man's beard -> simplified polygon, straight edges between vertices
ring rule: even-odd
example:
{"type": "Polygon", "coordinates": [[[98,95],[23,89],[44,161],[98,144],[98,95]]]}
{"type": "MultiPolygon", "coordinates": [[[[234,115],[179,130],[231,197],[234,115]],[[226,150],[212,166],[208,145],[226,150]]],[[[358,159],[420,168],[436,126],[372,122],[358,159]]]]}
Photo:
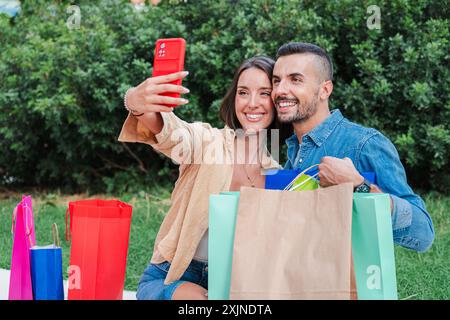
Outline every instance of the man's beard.
{"type": "Polygon", "coordinates": [[[318,93],[314,94],[312,99],[309,103],[305,101],[302,103],[297,99],[297,109],[294,115],[288,115],[284,116],[283,114],[277,113],[278,119],[280,123],[293,123],[302,122],[307,120],[315,114],[317,110],[319,101],[318,97],[318,93]]]}

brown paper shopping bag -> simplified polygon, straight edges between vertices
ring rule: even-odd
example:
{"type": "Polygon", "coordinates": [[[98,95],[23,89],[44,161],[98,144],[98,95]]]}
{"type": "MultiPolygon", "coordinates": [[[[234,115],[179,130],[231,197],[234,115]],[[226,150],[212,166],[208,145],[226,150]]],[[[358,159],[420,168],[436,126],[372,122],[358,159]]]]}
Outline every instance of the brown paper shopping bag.
{"type": "Polygon", "coordinates": [[[230,293],[230,299],[351,299],[351,228],[353,189],[350,183],[316,190],[296,192],[247,188],[241,188],[240,199],[235,234],[230,293]]]}

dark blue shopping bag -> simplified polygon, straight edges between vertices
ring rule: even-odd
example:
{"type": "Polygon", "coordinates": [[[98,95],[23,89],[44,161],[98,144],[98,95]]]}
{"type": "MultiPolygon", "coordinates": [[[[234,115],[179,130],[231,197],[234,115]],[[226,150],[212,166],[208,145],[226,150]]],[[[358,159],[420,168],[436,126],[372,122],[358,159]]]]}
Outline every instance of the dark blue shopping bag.
{"type": "Polygon", "coordinates": [[[31,271],[33,295],[34,300],[64,300],[64,295],[62,269],[62,250],[59,243],[59,238],[56,224],[53,225],[54,244],[47,246],[35,246],[31,248],[30,253],[31,271]]]}
{"type": "MultiPolygon", "coordinates": [[[[302,172],[299,170],[269,170],[266,176],[265,189],[284,190],[287,185],[302,172]]],[[[376,185],[376,176],[374,172],[362,172],[361,175],[366,179],[372,183],[376,185]]],[[[315,167],[309,170],[304,173],[312,176],[319,170],[315,167]]]]}

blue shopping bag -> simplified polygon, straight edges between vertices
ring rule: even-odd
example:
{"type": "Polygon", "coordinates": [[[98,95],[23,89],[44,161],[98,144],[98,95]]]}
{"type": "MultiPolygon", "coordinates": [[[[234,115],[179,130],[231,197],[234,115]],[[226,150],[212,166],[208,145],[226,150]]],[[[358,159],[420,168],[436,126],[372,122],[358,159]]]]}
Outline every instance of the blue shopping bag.
{"type": "Polygon", "coordinates": [[[64,295],[62,269],[62,250],[60,246],[58,233],[56,224],[52,225],[54,240],[54,244],[46,246],[35,246],[30,249],[31,273],[33,294],[34,300],[64,300],[64,295]]]}

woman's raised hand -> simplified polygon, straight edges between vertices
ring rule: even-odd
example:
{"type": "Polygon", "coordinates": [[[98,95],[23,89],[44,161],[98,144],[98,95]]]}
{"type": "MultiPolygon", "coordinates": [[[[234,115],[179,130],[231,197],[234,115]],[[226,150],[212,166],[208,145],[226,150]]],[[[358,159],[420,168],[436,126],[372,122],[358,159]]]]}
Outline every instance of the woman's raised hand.
{"type": "Polygon", "coordinates": [[[153,77],[147,79],[136,87],[131,89],[127,96],[127,106],[136,113],[161,112],[170,112],[174,109],[165,105],[166,104],[179,106],[188,103],[188,99],[163,96],[159,94],[168,92],[173,93],[180,93],[182,94],[190,92],[188,89],[177,85],[169,84],[169,82],[184,78],[189,74],[186,70],[179,72],[161,76],[153,77]]]}

